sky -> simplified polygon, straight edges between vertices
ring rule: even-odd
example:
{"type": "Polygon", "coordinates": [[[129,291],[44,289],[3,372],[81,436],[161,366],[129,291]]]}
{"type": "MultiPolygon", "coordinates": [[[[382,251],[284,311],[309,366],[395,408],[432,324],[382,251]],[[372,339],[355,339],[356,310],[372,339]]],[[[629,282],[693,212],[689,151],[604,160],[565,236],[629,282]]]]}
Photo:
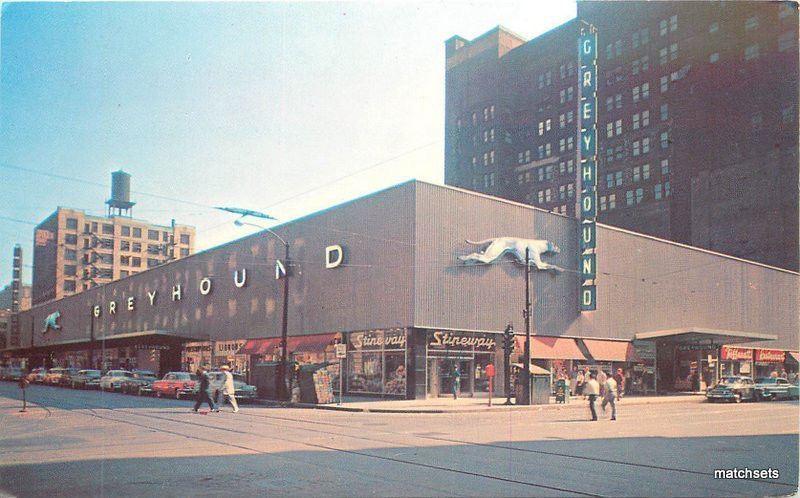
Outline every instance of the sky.
{"type": "Polygon", "coordinates": [[[234,215],[216,211],[211,206],[234,206],[264,211],[284,222],[413,178],[442,184],[444,169],[444,41],[455,34],[471,39],[500,24],[529,39],[576,17],[573,0],[513,2],[483,1],[442,2],[100,3],[3,3],[0,24],[0,287],[10,282],[13,246],[19,242],[23,248],[23,280],[30,283],[34,226],[60,206],[83,209],[90,214],[104,214],[112,171],[122,169],[132,174],[133,217],[167,225],[171,221],[196,226],[199,251],[249,234],[256,228],[233,226],[234,215]]]}

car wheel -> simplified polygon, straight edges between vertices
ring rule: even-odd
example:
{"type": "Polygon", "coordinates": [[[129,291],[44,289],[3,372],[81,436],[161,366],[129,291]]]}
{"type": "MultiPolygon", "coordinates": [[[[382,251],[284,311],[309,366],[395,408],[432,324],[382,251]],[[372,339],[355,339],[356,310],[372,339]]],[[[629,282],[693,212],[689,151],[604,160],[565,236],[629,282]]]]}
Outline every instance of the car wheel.
{"type": "Polygon", "coordinates": [[[161,398],[162,397],[162,393],[159,391],[155,391],[155,394],[157,398],[161,398]]]}
{"type": "Polygon", "coordinates": [[[180,392],[176,389],[175,394],[175,398],[178,400],[182,399],[181,398],[180,392]]]}
{"type": "Polygon", "coordinates": [[[738,394],[738,393],[734,395],[734,402],[737,403],[741,403],[742,399],[741,394],[738,394]]]}

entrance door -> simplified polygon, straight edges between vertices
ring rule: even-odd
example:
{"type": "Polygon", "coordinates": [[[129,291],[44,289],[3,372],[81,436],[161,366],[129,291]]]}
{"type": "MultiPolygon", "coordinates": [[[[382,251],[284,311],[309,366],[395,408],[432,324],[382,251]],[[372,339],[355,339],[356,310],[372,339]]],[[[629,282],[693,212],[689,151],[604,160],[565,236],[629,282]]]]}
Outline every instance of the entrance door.
{"type": "Polygon", "coordinates": [[[474,387],[475,365],[473,359],[453,358],[428,358],[428,395],[432,397],[452,397],[453,389],[454,376],[453,375],[454,367],[457,366],[460,374],[459,396],[472,397],[474,394],[474,387]]]}

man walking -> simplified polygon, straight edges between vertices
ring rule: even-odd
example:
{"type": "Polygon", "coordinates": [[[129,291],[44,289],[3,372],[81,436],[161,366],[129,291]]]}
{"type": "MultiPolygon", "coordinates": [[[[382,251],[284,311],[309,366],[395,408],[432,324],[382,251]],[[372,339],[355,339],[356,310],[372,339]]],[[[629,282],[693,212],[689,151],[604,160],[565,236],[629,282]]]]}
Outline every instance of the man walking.
{"type": "Polygon", "coordinates": [[[197,372],[200,382],[196,400],[193,411],[197,413],[199,408],[205,400],[208,404],[211,411],[218,412],[220,411],[211,396],[210,387],[210,378],[205,368],[201,366],[198,368],[197,372]]]}
{"type": "Polygon", "coordinates": [[[599,393],[600,388],[594,373],[589,373],[589,380],[585,382],[584,389],[584,395],[588,396],[590,412],[592,417],[591,420],[596,421],[598,420],[596,411],[595,406],[595,401],[599,393]]]}
{"type": "Polygon", "coordinates": [[[622,368],[618,368],[616,374],[614,375],[614,379],[617,383],[617,399],[622,399],[625,389],[625,382],[626,380],[622,368]]]}
{"type": "Polygon", "coordinates": [[[455,400],[457,399],[458,391],[460,390],[460,386],[461,374],[459,369],[457,363],[456,363],[453,368],[451,376],[452,378],[452,392],[455,400]]]}
{"type": "MultiPolygon", "coordinates": [[[[224,375],[223,396],[229,401],[233,408],[233,412],[235,413],[239,411],[238,404],[235,397],[235,389],[233,376],[228,365],[222,365],[221,370],[224,375]]],[[[223,401],[224,404],[224,398],[223,401]]]]}
{"type": "Polygon", "coordinates": [[[605,387],[603,399],[601,406],[604,413],[606,409],[606,405],[610,403],[612,410],[612,412],[610,420],[616,420],[616,408],[615,401],[618,396],[618,390],[617,392],[618,385],[616,381],[613,376],[608,376],[605,383],[605,387]]]}

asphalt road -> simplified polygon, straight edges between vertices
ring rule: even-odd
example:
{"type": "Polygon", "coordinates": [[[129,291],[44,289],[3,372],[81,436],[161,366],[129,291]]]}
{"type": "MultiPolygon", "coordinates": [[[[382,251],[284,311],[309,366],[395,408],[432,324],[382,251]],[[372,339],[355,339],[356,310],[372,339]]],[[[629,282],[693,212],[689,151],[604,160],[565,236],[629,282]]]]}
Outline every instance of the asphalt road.
{"type": "Polygon", "coordinates": [[[711,404],[698,401],[620,406],[617,421],[588,422],[585,406],[550,407],[532,411],[432,414],[379,414],[244,406],[237,415],[227,411],[202,415],[190,413],[190,402],[36,386],[28,389],[30,412],[20,413],[19,391],[13,383],[0,382],[0,491],[19,496],[218,496],[223,494],[297,496],[563,496],[575,495],[624,496],[685,496],[784,495],[796,493],[798,477],[798,404],[794,402],[711,404]],[[714,469],[777,469],[778,479],[752,480],[715,480],[714,469]]]}

